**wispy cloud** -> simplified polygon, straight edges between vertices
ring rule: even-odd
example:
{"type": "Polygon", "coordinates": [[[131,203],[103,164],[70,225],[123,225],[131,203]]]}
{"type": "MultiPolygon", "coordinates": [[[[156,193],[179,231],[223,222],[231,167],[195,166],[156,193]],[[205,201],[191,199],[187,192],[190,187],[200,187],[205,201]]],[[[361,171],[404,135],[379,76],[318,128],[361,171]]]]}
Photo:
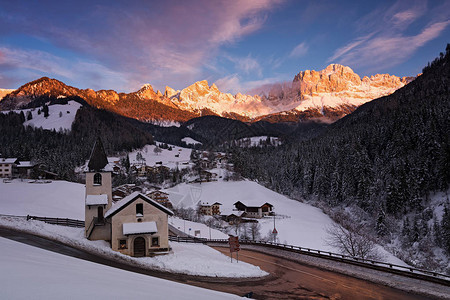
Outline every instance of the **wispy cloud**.
{"type": "MultiPolygon", "coordinates": [[[[123,73],[117,72],[103,65],[96,62],[82,61],[75,61],[48,53],[43,51],[35,50],[12,49],[5,47],[0,47],[0,71],[4,70],[19,69],[23,70],[35,79],[41,76],[47,76],[54,77],[71,82],[80,82],[83,80],[90,82],[90,88],[100,89],[104,86],[115,84],[118,90],[126,88],[130,83],[123,73]],[[117,85],[117,82],[122,82],[122,85],[117,85]]],[[[8,78],[4,75],[2,81],[7,82],[8,78]]]]}
{"type": "Polygon", "coordinates": [[[299,44],[291,51],[292,52],[288,55],[291,57],[299,57],[303,56],[307,53],[309,48],[308,45],[307,46],[305,42],[303,42],[299,44]]]}
{"type": "MultiPolygon", "coordinates": [[[[0,20],[0,27],[46,39],[54,45],[80,54],[110,69],[123,74],[129,82],[147,81],[156,85],[173,84],[175,88],[182,88],[194,80],[198,80],[204,76],[205,65],[218,54],[221,46],[233,44],[248,35],[260,30],[267,20],[267,16],[282,0],[266,0],[254,1],[236,0],[232,1],[224,0],[217,1],[197,0],[196,1],[146,2],[136,1],[126,2],[126,10],[120,2],[113,5],[101,3],[89,4],[90,9],[78,11],[75,18],[69,22],[59,13],[59,6],[49,10],[49,3],[38,4],[27,10],[19,4],[9,3],[5,9],[8,15],[20,15],[25,19],[34,21],[20,22],[14,18],[0,20]]],[[[250,58],[241,62],[243,70],[254,71],[259,68],[250,58]]],[[[81,4],[72,8],[80,10],[81,4]]],[[[129,86],[129,91],[137,87],[129,86]]]]}
{"type": "Polygon", "coordinates": [[[450,20],[435,20],[422,27],[422,29],[416,34],[407,34],[408,25],[409,26],[426,14],[426,9],[422,2],[407,9],[402,9],[402,2],[397,2],[386,11],[382,12],[381,10],[364,17],[356,22],[360,28],[364,24],[374,24],[372,20],[382,20],[382,22],[378,22],[371,32],[360,36],[334,51],[333,55],[328,60],[328,62],[337,62],[348,65],[371,69],[372,71],[376,71],[402,63],[408,59],[421,47],[430,41],[440,36],[450,23],[450,20]]]}
{"type": "Polygon", "coordinates": [[[253,93],[257,93],[261,90],[261,86],[272,85],[275,83],[283,82],[286,78],[286,75],[280,74],[278,76],[265,78],[258,80],[253,80],[247,81],[243,80],[237,73],[235,73],[216,80],[215,83],[219,90],[223,92],[228,92],[233,94],[242,93],[249,93],[253,95],[253,93]]]}

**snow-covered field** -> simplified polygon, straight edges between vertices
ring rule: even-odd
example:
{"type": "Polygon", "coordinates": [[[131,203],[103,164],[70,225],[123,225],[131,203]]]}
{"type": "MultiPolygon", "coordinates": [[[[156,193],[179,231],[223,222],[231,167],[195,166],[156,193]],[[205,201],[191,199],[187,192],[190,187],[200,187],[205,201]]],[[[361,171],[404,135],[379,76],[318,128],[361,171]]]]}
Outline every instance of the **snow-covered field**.
{"type": "Polygon", "coordinates": [[[202,144],[202,143],[195,140],[195,139],[188,137],[184,137],[186,138],[181,139],[181,141],[186,143],[187,145],[191,144],[195,145],[198,144],[202,144]]]}
{"type": "Polygon", "coordinates": [[[84,185],[65,181],[53,181],[49,183],[31,183],[27,180],[22,181],[18,180],[14,180],[9,183],[0,182],[0,214],[13,215],[30,215],[50,217],[71,218],[73,219],[84,220],[84,205],[85,189],[84,185]]]}
{"type": "MultiPolygon", "coordinates": [[[[264,187],[255,182],[249,181],[220,181],[215,182],[196,184],[181,184],[164,191],[169,193],[169,199],[175,207],[189,207],[196,208],[199,201],[212,203],[217,202],[221,203],[221,211],[230,211],[234,208],[233,204],[238,201],[245,203],[252,202],[269,203],[273,205],[275,213],[279,216],[275,221],[275,225],[278,232],[278,241],[282,243],[315,249],[324,250],[338,253],[338,249],[328,245],[326,241],[328,237],[327,228],[333,224],[332,220],[318,208],[288,198],[264,187]]],[[[273,217],[260,219],[261,228],[260,232],[263,237],[268,235],[274,229],[274,222],[273,217]]],[[[380,245],[379,250],[385,261],[401,265],[406,264],[385,250],[380,245]]]]}
{"type": "Polygon", "coordinates": [[[204,224],[185,220],[175,217],[169,217],[169,224],[173,225],[177,229],[185,233],[199,238],[218,239],[227,239],[228,235],[218,230],[211,228],[204,224]],[[195,233],[198,232],[198,234],[195,233]]]}
{"type": "MultiPolygon", "coordinates": [[[[32,119],[25,121],[24,125],[38,128],[41,127],[44,129],[60,131],[61,130],[71,130],[72,123],[75,119],[76,114],[78,110],[82,105],[77,102],[73,101],[69,101],[68,104],[63,105],[57,104],[48,106],[49,108],[49,115],[46,119],[43,113],[38,114],[38,108],[19,110],[14,111],[17,112],[23,111],[26,119],[29,111],[32,113],[32,119]]],[[[8,111],[3,112],[7,113],[8,111]]]]}
{"type": "Polygon", "coordinates": [[[0,276],[1,288],[0,295],[1,299],[77,299],[81,298],[90,299],[170,299],[233,299],[237,296],[186,285],[102,265],[70,257],[6,239],[0,237],[0,246],[1,250],[0,261],[1,269],[0,276]]]}
{"type": "MultiPolygon", "coordinates": [[[[172,150],[165,149],[161,149],[161,153],[155,153],[154,150],[156,147],[156,145],[147,145],[142,148],[129,153],[130,163],[133,164],[139,164],[143,162],[137,159],[138,152],[142,154],[142,156],[145,160],[144,164],[148,166],[165,166],[171,169],[177,168],[182,169],[191,166],[189,162],[192,149],[171,145],[172,150]],[[161,165],[156,163],[161,162],[161,165]]],[[[158,145],[161,144],[158,142],[154,142],[158,145]]]]}

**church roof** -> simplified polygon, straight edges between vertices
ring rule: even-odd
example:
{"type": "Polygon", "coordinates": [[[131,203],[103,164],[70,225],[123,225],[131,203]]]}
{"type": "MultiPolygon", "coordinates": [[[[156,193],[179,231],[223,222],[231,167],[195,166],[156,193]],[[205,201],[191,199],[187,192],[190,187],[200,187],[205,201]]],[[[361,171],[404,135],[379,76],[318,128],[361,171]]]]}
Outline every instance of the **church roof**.
{"type": "Polygon", "coordinates": [[[108,203],[108,199],[106,194],[102,194],[98,195],[87,195],[86,198],[86,204],[87,206],[92,205],[107,205],[108,203]]]}
{"type": "Polygon", "coordinates": [[[108,160],[101,140],[99,136],[98,138],[94,145],[88,164],[88,170],[91,171],[103,171],[104,169],[108,164],[108,160]]]}
{"type": "Polygon", "coordinates": [[[171,216],[173,216],[174,213],[169,209],[160,204],[146,196],[138,192],[133,192],[133,193],[112,205],[112,206],[105,214],[105,218],[111,217],[117,213],[138,198],[140,198],[159,209],[160,210],[171,216]]]}

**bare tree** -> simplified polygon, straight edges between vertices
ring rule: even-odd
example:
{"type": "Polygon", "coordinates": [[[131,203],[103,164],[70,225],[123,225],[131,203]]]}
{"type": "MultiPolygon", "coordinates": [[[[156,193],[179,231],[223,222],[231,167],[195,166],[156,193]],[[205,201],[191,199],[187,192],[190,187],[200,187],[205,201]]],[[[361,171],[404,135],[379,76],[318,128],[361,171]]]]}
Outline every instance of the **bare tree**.
{"type": "Polygon", "coordinates": [[[251,239],[254,240],[260,239],[260,229],[261,227],[259,223],[260,222],[250,223],[250,229],[249,227],[251,239]]]}
{"type": "Polygon", "coordinates": [[[373,241],[368,234],[364,231],[364,227],[362,224],[358,224],[347,222],[346,224],[342,225],[335,223],[326,229],[329,237],[326,241],[329,245],[338,249],[343,254],[364,259],[378,259],[380,256],[373,241]]]}

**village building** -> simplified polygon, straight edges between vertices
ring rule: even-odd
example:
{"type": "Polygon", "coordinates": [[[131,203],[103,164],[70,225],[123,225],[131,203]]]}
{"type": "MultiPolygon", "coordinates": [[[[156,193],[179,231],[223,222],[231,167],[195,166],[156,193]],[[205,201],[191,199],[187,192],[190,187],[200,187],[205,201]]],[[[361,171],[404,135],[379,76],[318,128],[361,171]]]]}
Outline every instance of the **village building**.
{"type": "Polygon", "coordinates": [[[167,208],[172,209],[173,207],[173,206],[169,199],[169,194],[159,190],[154,190],[150,192],[145,195],[167,208]]]}
{"type": "Polygon", "coordinates": [[[0,161],[0,177],[7,178],[12,178],[13,176],[13,170],[15,167],[15,166],[19,164],[19,160],[16,158],[1,158],[0,161]]]}
{"type": "Polygon", "coordinates": [[[199,202],[199,213],[203,215],[210,215],[208,216],[216,215],[220,215],[220,207],[221,203],[217,202],[213,203],[203,202],[199,202]]]}
{"type": "Polygon", "coordinates": [[[262,218],[262,217],[271,215],[273,211],[273,207],[274,206],[269,203],[264,203],[252,202],[244,203],[240,201],[237,202],[233,204],[238,211],[242,211],[245,212],[245,217],[252,218],[262,218]]]}
{"type": "Polygon", "coordinates": [[[98,139],[94,146],[86,171],[85,223],[85,237],[91,240],[105,240],[110,242],[113,250],[132,256],[149,256],[160,253],[166,253],[170,250],[168,239],[168,216],[174,215],[172,211],[146,196],[136,191],[113,204],[111,177],[112,170],[109,164],[100,139],[98,139]]]}

